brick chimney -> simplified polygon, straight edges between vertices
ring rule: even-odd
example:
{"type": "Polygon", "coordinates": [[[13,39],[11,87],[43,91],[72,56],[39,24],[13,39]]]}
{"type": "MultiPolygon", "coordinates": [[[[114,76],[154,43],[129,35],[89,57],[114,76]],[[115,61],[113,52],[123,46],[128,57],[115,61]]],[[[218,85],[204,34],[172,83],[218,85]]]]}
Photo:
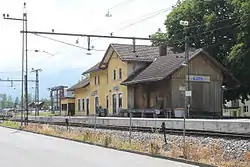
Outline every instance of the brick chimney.
{"type": "Polygon", "coordinates": [[[161,44],[159,47],[159,55],[162,56],[166,56],[167,54],[167,45],[165,44],[161,44]]]}

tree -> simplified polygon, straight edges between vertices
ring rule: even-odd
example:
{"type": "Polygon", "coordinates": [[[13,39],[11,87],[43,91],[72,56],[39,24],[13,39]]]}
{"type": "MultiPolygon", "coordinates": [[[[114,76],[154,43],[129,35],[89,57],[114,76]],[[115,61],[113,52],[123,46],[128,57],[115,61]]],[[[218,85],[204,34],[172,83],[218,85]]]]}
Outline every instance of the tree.
{"type": "MultiPolygon", "coordinates": [[[[211,1],[191,0],[184,0],[178,4],[168,16],[165,22],[166,29],[166,33],[160,33],[158,32],[152,35],[152,39],[166,39],[166,43],[171,46],[177,51],[184,51],[184,37],[188,36],[189,45],[194,48],[203,48],[211,55],[230,70],[231,70],[236,77],[245,85],[236,90],[227,92],[225,96],[229,101],[239,96],[245,99],[250,91],[249,87],[250,83],[249,76],[250,78],[250,62],[248,54],[250,54],[249,45],[249,36],[250,30],[249,25],[250,21],[248,16],[249,10],[249,2],[245,2],[244,0],[215,0],[211,1]],[[180,20],[189,21],[189,26],[184,27],[180,24],[180,20]]],[[[160,43],[153,41],[152,45],[160,45],[160,43]]]]}
{"type": "Polygon", "coordinates": [[[8,95],[8,97],[6,103],[8,104],[6,104],[8,108],[13,108],[14,106],[14,104],[13,99],[11,95],[8,95]]]}
{"type": "Polygon", "coordinates": [[[48,110],[50,105],[50,100],[46,98],[45,98],[40,101],[44,102],[43,108],[46,110],[48,110]]]}
{"type": "Polygon", "coordinates": [[[250,90],[250,39],[250,35],[249,37],[250,29],[250,20],[249,16],[250,12],[250,1],[238,0],[233,0],[232,3],[234,6],[236,11],[240,17],[239,16],[238,22],[242,23],[236,28],[237,36],[236,43],[231,49],[231,50],[229,58],[229,63],[235,76],[240,80],[243,86],[241,87],[239,92],[238,92],[242,97],[244,99],[248,99],[248,97],[250,90]]]}
{"type": "MultiPolygon", "coordinates": [[[[30,103],[34,101],[34,99],[31,93],[28,93],[28,103],[30,103]]],[[[23,98],[24,102],[23,102],[25,105],[25,95],[23,95],[23,98]]]]}
{"type": "Polygon", "coordinates": [[[16,96],[15,101],[14,105],[15,103],[15,108],[18,107],[16,106],[20,104],[19,97],[17,97],[16,96]]]}
{"type": "Polygon", "coordinates": [[[4,94],[0,94],[0,100],[1,98],[0,105],[1,103],[1,108],[13,108],[14,107],[14,103],[11,95],[4,94]]]}
{"type": "Polygon", "coordinates": [[[5,94],[0,94],[1,102],[0,100],[1,106],[1,108],[6,108],[7,95],[5,94]]]}
{"type": "Polygon", "coordinates": [[[30,103],[34,101],[34,99],[31,93],[29,93],[28,96],[28,103],[30,103]]]}

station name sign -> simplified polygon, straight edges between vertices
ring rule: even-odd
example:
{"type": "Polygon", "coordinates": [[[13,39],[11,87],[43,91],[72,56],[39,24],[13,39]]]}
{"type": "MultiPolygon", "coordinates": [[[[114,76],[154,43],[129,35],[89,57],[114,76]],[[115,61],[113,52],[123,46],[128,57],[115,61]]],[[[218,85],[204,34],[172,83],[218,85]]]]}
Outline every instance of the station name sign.
{"type": "MultiPolygon", "coordinates": [[[[189,80],[195,82],[210,82],[210,76],[205,76],[193,75],[189,75],[189,80]]],[[[186,80],[188,80],[188,76],[186,74],[186,80]]]]}

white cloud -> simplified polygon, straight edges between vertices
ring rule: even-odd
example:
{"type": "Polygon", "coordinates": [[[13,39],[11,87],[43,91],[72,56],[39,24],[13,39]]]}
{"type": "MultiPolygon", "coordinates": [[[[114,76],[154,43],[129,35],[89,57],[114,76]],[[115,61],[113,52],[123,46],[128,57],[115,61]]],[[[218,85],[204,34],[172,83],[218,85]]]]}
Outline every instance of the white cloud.
{"type": "MultiPolygon", "coordinates": [[[[137,36],[146,37],[150,34],[155,32],[158,27],[165,29],[163,24],[166,14],[162,14],[153,18],[134,25],[128,28],[117,31],[116,30],[129,24],[146,14],[162,9],[163,7],[167,8],[173,5],[176,0],[135,0],[120,6],[111,11],[113,16],[109,18],[105,17],[107,9],[125,0],[90,0],[92,1],[84,0],[27,0],[28,22],[28,30],[46,31],[50,31],[55,28],[55,32],[89,33],[104,34],[106,35],[110,32],[114,31],[114,35],[127,36],[137,36]]],[[[29,35],[28,42],[28,49],[35,49],[44,50],[51,53],[58,53],[54,57],[41,53],[29,52],[29,67],[42,68],[46,71],[55,73],[70,68],[79,68],[86,69],[100,60],[104,53],[105,52],[92,52],[92,56],[86,55],[86,51],[76,48],[41,38],[34,35],[29,35]]],[[[21,68],[21,37],[20,30],[23,28],[21,22],[9,21],[1,19],[0,24],[0,46],[1,59],[0,64],[0,71],[7,71],[16,70],[21,68]]],[[[22,0],[9,0],[0,2],[0,12],[7,13],[14,17],[22,17],[22,0]]],[[[118,40],[107,40],[103,39],[92,41],[96,49],[106,49],[109,42],[116,42],[127,43],[132,41],[118,40]]],[[[66,37],[50,36],[50,37],[74,43],[77,38],[75,37],[66,37]]],[[[85,38],[80,38],[80,45],[86,47],[87,47],[85,38]]]]}

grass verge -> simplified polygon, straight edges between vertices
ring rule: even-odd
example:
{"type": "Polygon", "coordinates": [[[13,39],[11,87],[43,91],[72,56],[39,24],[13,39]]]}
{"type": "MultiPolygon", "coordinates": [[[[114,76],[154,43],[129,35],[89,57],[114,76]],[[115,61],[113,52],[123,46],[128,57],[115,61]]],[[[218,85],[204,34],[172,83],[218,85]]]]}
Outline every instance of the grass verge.
{"type": "Polygon", "coordinates": [[[0,124],[2,126],[11,128],[18,129],[20,126],[20,124],[16,122],[10,121],[5,121],[1,123],[0,124]]]}
{"type": "MultiPolygon", "coordinates": [[[[178,159],[183,155],[183,148],[186,153],[186,158],[188,161],[212,165],[222,167],[245,167],[250,166],[250,152],[246,153],[245,157],[240,160],[235,159],[231,159],[224,155],[222,149],[219,144],[210,145],[205,147],[201,147],[196,145],[192,143],[187,143],[184,147],[179,147],[177,143],[170,145],[164,143],[160,140],[155,139],[148,141],[143,141],[139,142],[137,141],[133,141],[129,142],[129,140],[118,138],[112,135],[96,131],[87,130],[79,131],[68,131],[64,129],[60,128],[56,128],[56,126],[35,124],[30,124],[27,126],[22,127],[23,130],[37,133],[47,135],[78,141],[95,144],[100,146],[118,149],[121,150],[126,150],[134,152],[134,151],[142,153],[150,154],[154,156],[163,156],[178,159]]],[[[8,121],[0,124],[0,126],[8,127],[18,129],[20,125],[19,123],[8,121]]]]}

